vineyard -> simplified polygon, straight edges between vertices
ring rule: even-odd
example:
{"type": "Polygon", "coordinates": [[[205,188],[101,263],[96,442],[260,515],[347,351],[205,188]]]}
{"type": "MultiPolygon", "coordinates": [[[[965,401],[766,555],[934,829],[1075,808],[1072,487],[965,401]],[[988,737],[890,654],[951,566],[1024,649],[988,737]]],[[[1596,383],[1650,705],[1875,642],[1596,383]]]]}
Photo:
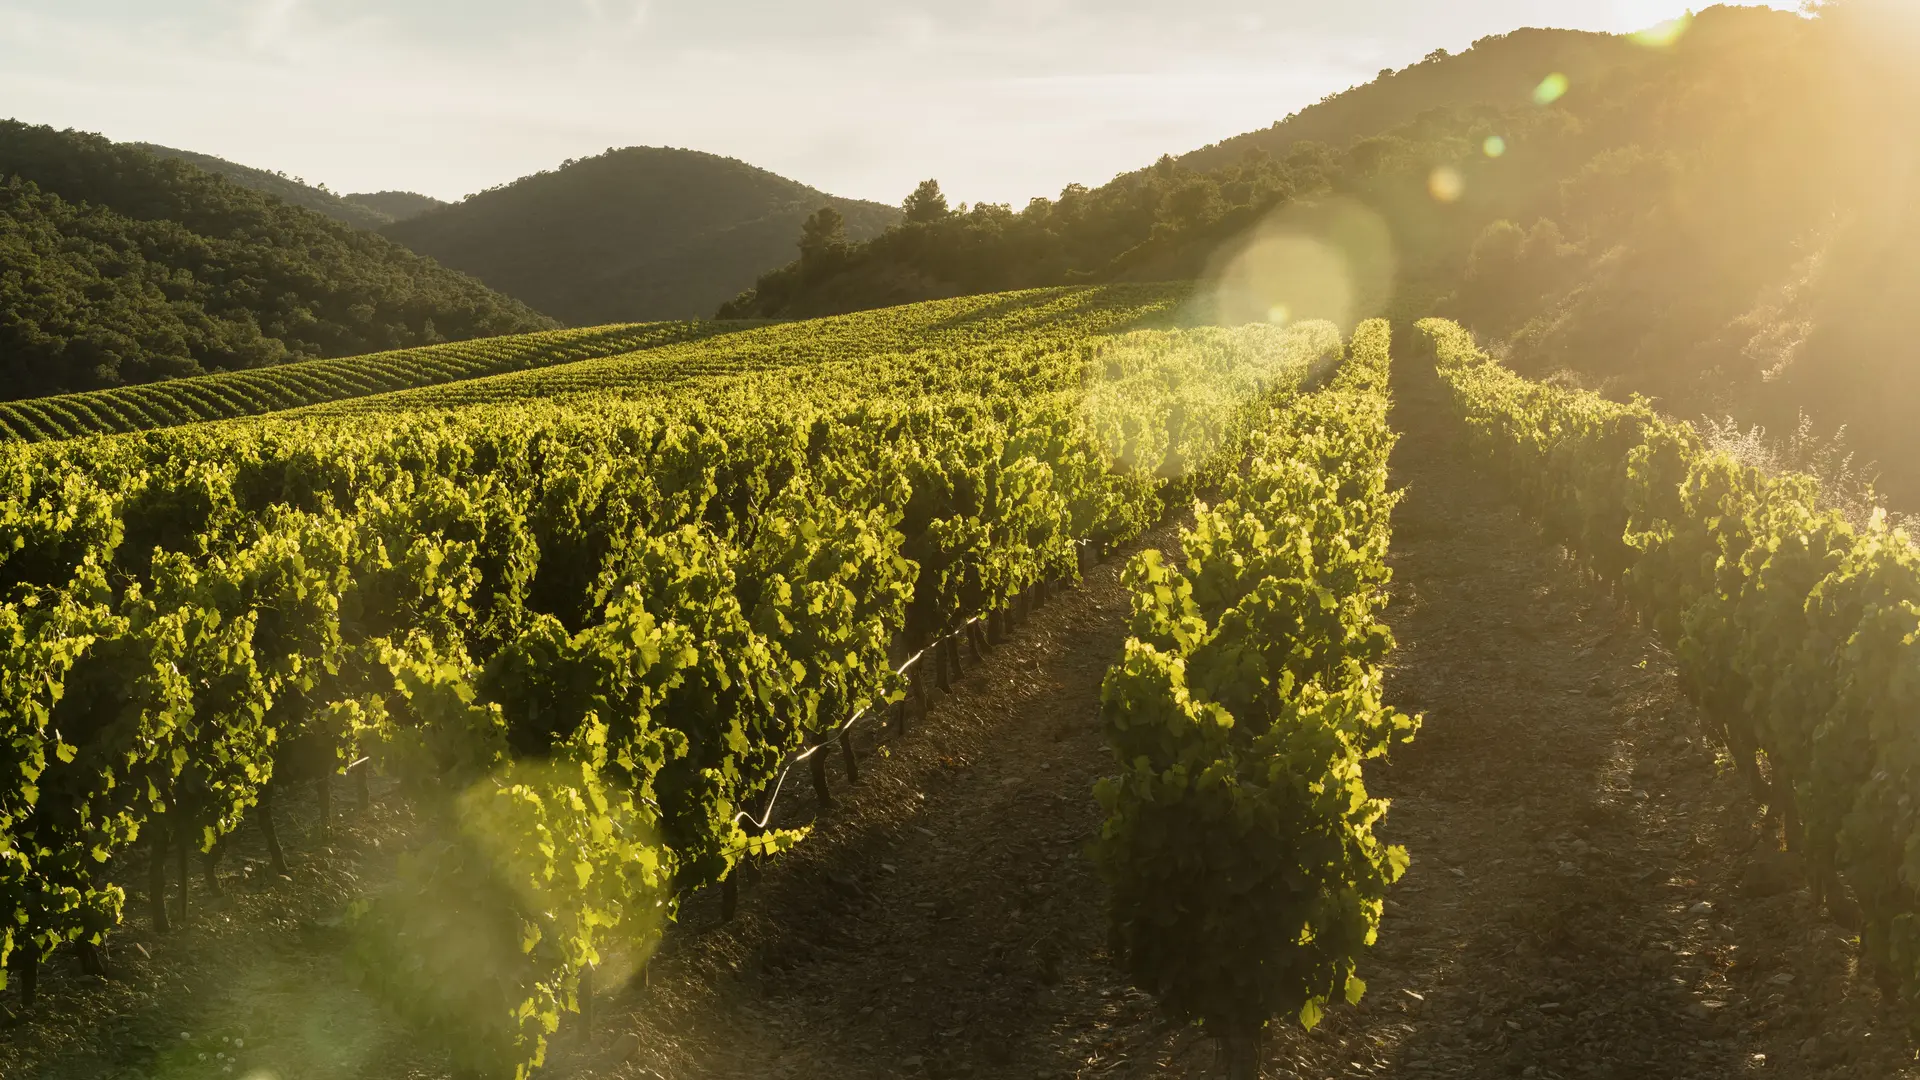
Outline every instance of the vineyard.
{"type": "Polygon", "coordinates": [[[1676,656],[1682,685],[1749,785],[1752,799],[1777,819],[1789,850],[1802,856],[1813,903],[1860,928],[1861,964],[1890,1000],[1911,1000],[1920,987],[1920,827],[1912,795],[1920,781],[1920,732],[1913,727],[1920,659],[1920,558],[1906,536],[1889,528],[1883,511],[1858,526],[1821,502],[1818,480],[1802,474],[1766,475],[1722,453],[1709,452],[1691,426],[1662,418],[1648,408],[1525,381],[1486,358],[1458,326],[1434,320],[1423,325],[1477,457],[1507,481],[1549,532],[1586,556],[1604,577],[1621,582],[1676,656]]]}
{"type": "MultiPolygon", "coordinates": [[[[1182,1031],[1208,1035],[1233,1080],[1272,1066],[1354,1075],[1739,1075],[1800,1023],[1776,993],[1735,1026],[1732,982],[1794,976],[1733,957],[1721,899],[1673,901],[1782,843],[1809,886],[1749,905],[1786,928],[1753,930],[1762,957],[1816,916],[1858,925],[1857,965],[1888,1004],[1919,993],[1907,724],[1920,596],[1905,536],[1824,507],[1813,479],[1758,474],[1647,407],[1520,379],[1439,320],[1395,340],[1387,323],[1189,326],[1176,288],[1127,286],[982,296],[779,326],[657,325],[557,332],[24,403],[0,452],[0,753],[16,782],[0,792],[0,955],[16,1016],[73,1008],[77,986],[230,941],[236,889],[317,913],[269,948],[325,957],[317,999],[368,1001],[407,1063],[321,1064],[300,1017],[255,1018],[217,1044],[189,1031],[113,1037],[55,1028],[0,1051],[10,1075],[188,1076],[217,1063],[275,1076],[775,1075],[796,1052],[818,1063],[779,1075],[1142,1075],[1190,1067],[1182,1031]],[[1703,773],[1680,806],[1590,788],[1628,744],[1665,763],[1714,749],[1728,760],[1729,792],[1703,773]],[[1482,640],[1494,633],[1542,663],[1600,664],[1576,706],[1482,640]],[[1710,797],[1724,808],[1719,839],[1667,840],[1710,797]],[[1511,497],[1571,559],[1557,563],[1498,508],[1511,497]],[[1055,816],[1069,832],[1070,858],[1031,845],[1055,816]],[[1079,1017],[1049,1033],[1022,1033],[1031,1014],[1079,1017]]],[[[1813,1051],[1796,1053],[1841,1068],[1886,1056],[1813,1051]]],[[[1858,997],[1824,988],[1837,1017],[1858,997]]]]}
{"type": "Polygon", "coordinates": [[[0,403],[0,439],[39,441],[128,432],[241,417],[608,356],[627,355],[728,331],[727,324],[684,322],[542,332],[514,337],[485,339],[341,359],[301,361],[257,370],[244,370],[95,391],[0,403]]]}
{"type": "Polygon", "coordinates": [[[339,360],[317,360],[104,390],[0,403],[0,439],[42,441],[139,431],[310,408],[322,412],[388,412],[578,394],[644,394],[663,383],[852,360],[883,353],[944,346],[967,347],[1065,339],[1129,325],[1171,325],[1184,291],[1160,286],[1108,286],[1095,289],[1055,289],[937,302],[808,322],[800,330],[754,321],[652,323],[547,332],[441,345],[339,360]]]}
{"type": "Polygon", "coordinates": [[[901,711],[910,684],[922,696],[959,669],[960,637],[999,639],[1007,610],[1079,568],[1083,550],[1124,543],[1181,498],[1228,475],[1263,408],[1340,355],[1331,327],[1158,330],[1092,337],[1085,325],[1139,319],[1154,307],[1124,296],[1043,314],[1030,334],[962,326],[961,344],[899,352],[873,316],[853,336],[874,346],[787,373],[754,369],[678,384],[670,397],[636,381],[613,393],[466,407],[231,423],[11,448],[7,456],[7,756],[23,782],[5,796],[8,973],[31,1001],[40,961],[69,945],[92,967],[128,911],[122,864],[144,853],[146,916],[157,929],[190,909],[189,854],[217,859],[224,838],[253,821],[283,866],[274,826],[275,795],[344,771],[396,780],[420,819],[420,835],[394,886],[351,904],[368,986],[424,1033],[437,1033],[463,1076],[525,1075],[597,964],[650,951],[681,895],[734,880],[741,859],[790,847],[800,832],[761,829],[788,756],[838,737],[851,717],[901,711]]]}

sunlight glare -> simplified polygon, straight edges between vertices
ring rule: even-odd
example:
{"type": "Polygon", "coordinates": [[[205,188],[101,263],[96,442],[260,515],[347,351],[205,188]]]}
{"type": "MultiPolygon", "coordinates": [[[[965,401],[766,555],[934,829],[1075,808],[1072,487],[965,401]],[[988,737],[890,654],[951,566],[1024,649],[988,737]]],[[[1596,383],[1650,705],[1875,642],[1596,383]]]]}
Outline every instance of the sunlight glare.
{"type": "Polygon", "coordinates": [[[1488,137],[1483,144],[1483,151],[1487,157],[1497,159],[1503,156],[1507,150],[1506,140],[1502,136],[1494,135],[1488,137]]]}
{"type": "Polygon", "coordinates": [[[1464,192],[1465,184],[1464,178],[1458,170],[1450,166],[1440,166],[1431,173],[1429,180],[1429,192],[1436,201],[1449,204],[1458,201],[1464,192]]]}
{"type": "Polygon", "coordinates": [[[1536,104],[1542,106],[1550,105],[1562,98],[1570,87],[1570,80],[1562,73],[1556,72],[1547,76],[1535,89],[1533,97],[1536,104]]]}
{"type": "Polygon", "coordinates": [[[1398,266],[1390,230],[1378,212],[1350,200],[1336,200],[1317,206],[1288,206],[1269,216],[1247,236],[1216,253],[1205,279],[1208,285],[1196,298],[1206,317],[1227,326],[1261,321],[1290,324],[1324,318],[1344,329],[1382,312],[1390,298],[1398,266]]]}
{"type": "Polygon", "coordinates": [[[1676,44],[1691,26],[1693,16],[1689,13],[1644,29],[1632,35],[1632,39],[1638,44],[1652,48],[1668,48],[1676,44]]]}

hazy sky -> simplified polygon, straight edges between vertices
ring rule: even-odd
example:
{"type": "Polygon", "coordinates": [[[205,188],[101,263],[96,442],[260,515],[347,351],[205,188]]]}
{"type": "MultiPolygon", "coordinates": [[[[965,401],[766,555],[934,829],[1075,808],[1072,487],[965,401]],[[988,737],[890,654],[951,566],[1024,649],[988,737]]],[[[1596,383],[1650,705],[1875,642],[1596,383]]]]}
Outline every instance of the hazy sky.
{"type": "Polygon", "coordinates": [[[1680,13],[1681,0],[740,0],[0,0],[0,115],[206,152],[348,190],[411,189],[451,199],[611,146],[669,144],[733,155],[837,194],[897,203],[919,178],[937,176],[954,200],[1022,202],[1074,182],[1098,183],[1157,158],[1268,124],[1313,101],[1440,48],[1459,50],[1477,38],[1527,25],[1634,30],[1680,13]]]}

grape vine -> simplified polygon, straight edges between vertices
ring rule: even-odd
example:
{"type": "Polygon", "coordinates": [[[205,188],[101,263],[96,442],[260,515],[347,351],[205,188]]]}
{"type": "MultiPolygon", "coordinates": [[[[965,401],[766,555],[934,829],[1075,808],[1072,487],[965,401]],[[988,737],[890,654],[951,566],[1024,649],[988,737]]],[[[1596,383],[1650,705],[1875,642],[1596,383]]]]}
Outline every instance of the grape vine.
{"type": "Polygon", "coordinates": [[[1387,427],[1388,326],[1375,320],[1356,331],[1349,357],[1324,390],[1287,396],[1251,424],[1246,466],[1224,476],[1218,504],[1197,503],[1174,563],[1152,550],[1135,557],[1124,578],[1133,592],[1132,636],[1103,684],[1103,713],[1120,774],[1101,782],[1096,793],[1110,815],[1092,853],[1112,887],[1113,939],[1127,972],[1178,1022],[1200,1022],[1223,1043],[1231,1076],[1258,1076],[1263,1029],[1275,1014],[1290,1014],[1311,1028],[1332,1000],[1358,1001],[1364,990],[1355,962],[1375,934],[1386,890],[1407,867],[1407,855],[1372,835],[1387,803],[1366,793],[1361,763],[1412,737],[1417,721],[1382,704],[1380,667],[1393,642],[1378,617],[1385,601],[1390,515],[1397,498],[1387,484],[1387,459],[1394,440],[1387,427]]]}
{"type": "Polygon", "coordinates": [[[1660,417],[1643,401],[1623,403],[1523,379],[1480,352],[1465,329],[1431,319],[1421,324],[1478,458],[1506,480],[1552,535],[1587,555],[1600,572],[1623,581],[1643,613],[1672,645],[1685,689],[1707,723],[1719,731],[1756,797],[1781,824],[1787,846],[1804,857],[1815,899],[1842,918],[1860,917],[1863,961],[1892,1000],[1920,998],[1920,818],[1910,794],[1920,783],[1920,736],[1910,721],[1920,697],[1920,557],[1905,534],[1888,526],[1882,514],[1859,526],[1821,503],[1818,480],[1802,474],[1769,475],[1706,447],[1691,426],[1660,417]]]}
{"type": "Polygon", "coordinates": [[[463,1076],[527,1076],[594,968],[630,965],[647,955],[687,891],[728,880],[742,859],[797,842],[798,833],[750,829],[784,760],[904,692],[894,663],[1048,580],[1075,575],[1080,543],[1118,544],[1160,516],[1167,500],[1229,473],[1236,441],[1253,437],[1248,404],[1295,385],[1340,346],[1325,325],[1098,333],[1160,303],[1150,295],[1101,311],[1068,290],[1031,320],[1017,304],[902,349],[903,331],[803,366],[742,366],[666,385],[596,374],[581,392],[533,400],[509,393],[457,408],[367,405],[335,414],[236,420],[78,441],[0,445],[0,748],[17,779],[0,791],[0,902],[12,904],[0,958],[30,986],[36,964],[60,946],[97,947],[125,914],[116,869],[138,843],[148,850],[150,917],[164,925],[170,888],[187,911],[189,856],[217,859],[224,836],[256,820],[274,851],[273,804],[352,765],[396,779],[421,825],[391,884],[354,902],[349,921],[367,986],[449,1050],[463,1076]]]}

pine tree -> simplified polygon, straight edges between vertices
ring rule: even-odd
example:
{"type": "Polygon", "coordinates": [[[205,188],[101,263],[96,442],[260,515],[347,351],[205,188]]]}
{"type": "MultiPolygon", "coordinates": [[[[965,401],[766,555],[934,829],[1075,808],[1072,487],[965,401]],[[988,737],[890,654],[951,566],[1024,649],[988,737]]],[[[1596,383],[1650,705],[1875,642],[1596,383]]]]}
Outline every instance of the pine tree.
{"type": "Polygon", "coordinates": [[[816,263],[822,258],[842,251],[846,248],[845,221],[842,214],[832,206],[825,206],[809,216],[803,224],[798,245],[802,264],[816,263]]]}
{"type": "Polygon", "coordinates": [[[903,204],[906,220],[911,223],[924,223],[938,221],[949,216],[951,212],[948,202],[936,180],[929,179],[920,183],[903,204]]]}

